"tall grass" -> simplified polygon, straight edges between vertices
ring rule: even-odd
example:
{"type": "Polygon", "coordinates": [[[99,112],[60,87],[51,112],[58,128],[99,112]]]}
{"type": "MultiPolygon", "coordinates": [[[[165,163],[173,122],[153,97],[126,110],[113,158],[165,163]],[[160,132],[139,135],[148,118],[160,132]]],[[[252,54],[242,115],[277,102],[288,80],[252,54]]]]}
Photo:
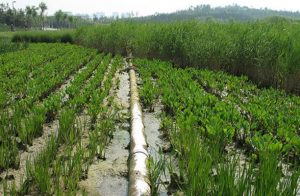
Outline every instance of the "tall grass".
{"type": "Polygon", "coordinates": [[[299,79],[300,69],[300,59],[299,55],[300,47],[300,27],[299,23],[278,18],[272,20],[249,23],[239,23],[235,22],[227,23],[189,21],[185,22],[163,23],[150,23],[118,22],[107,25],[102,25],[78,29],[75,33],[75,42],[86,46],[98,48],[100,51],[124,54],[126,54],[126,50],[130,49],[136,57],[158,58],[164,60],[168,60],[183,67],[190,66],[201,68],[208,68],[218,70],[224,70],[239,75],[246,75],[251,79],[263,86],[272,86],[300,93],[300,83],[299,79]]]}

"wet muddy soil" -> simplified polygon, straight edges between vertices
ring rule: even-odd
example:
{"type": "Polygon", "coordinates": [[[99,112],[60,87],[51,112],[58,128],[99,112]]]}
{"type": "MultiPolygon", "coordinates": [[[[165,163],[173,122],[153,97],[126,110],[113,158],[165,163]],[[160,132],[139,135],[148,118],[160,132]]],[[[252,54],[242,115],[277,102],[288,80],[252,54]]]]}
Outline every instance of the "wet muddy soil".
{"type": "MultiPolygon", "coordinates": [[[[160,130],[161,116],[163,105],[159,102],[157,102],[154,106],[154,111],[150,113],[148,109],[143,111],[145,131],[147,141],[148,145],[148,151],[150,155],[156,162],[162,159],[162,158],[168,160],[171,155],[167,153],[163,153],[165,146],[169,146],[169,142],[163,139],[163,134],[160,130]]],[[[160,188],[158,194],[158,195],[163,196],[167,196],[168,192],[167,188],[170,182],[170,176],[168,171],[166,169],[165,174],[161,174],[160,180],[156,183],[160,183],[160,188]]]]}

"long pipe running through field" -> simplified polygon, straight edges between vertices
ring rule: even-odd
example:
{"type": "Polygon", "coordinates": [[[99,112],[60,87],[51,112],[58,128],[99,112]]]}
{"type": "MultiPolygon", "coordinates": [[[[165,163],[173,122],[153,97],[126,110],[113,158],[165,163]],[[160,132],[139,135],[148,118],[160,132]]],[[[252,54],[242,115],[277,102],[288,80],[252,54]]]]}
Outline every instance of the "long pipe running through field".
{"type": "Polygon", "coordinates": [[[141,106],[139,102],[139,97],[137,85],[136,80],[136,75],[133,65],[132,67],[131,59],[129,59],[130,77],[131,106],[131,136],[130,149],[129,182],[129,186],[128,191],[129,196],[134,196],[149,195],[151,194],[148,176],[147,163],[148,156],[146,137],[145,139],[144,127],[142,119],[142,110],[141,106]]]}

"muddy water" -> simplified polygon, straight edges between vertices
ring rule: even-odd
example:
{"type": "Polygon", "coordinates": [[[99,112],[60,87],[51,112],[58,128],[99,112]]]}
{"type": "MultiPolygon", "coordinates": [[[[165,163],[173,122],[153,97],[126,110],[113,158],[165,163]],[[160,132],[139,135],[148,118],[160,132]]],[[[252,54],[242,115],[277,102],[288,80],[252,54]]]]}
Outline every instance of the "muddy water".
{"type": "MultiPolygon", "coordinates": [[[[129,153],[127,147],[129,145],[130,139],[129,131],[130,129],[130,123],[125,120],[117,124],[111,143],[107,147],[105,154],[105,160],[98,160],[93,163],[89,168],[88,174],[88,178],[84,181],[80,182],[80,187],[87,192],[88,195],[127,195],[128,183],[127,177],[128,173],[128,169],[127,162],[129,153]]],[[[117,75],[120,81],[119,86],[115,93],[115,101],[123,108],[120,112],[120,116],[129,116],[129,77],[128,73],[124,72],[117,75]]]]}

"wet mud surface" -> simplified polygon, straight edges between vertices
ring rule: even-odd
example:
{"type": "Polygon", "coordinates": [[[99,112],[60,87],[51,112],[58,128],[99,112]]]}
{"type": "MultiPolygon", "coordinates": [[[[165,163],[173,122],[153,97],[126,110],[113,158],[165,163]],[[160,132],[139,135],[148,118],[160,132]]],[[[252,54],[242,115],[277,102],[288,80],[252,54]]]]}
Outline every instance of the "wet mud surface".
{"type": "MultiPolygon", "coordinates": [[[[144,118],[143,120],[144,122],[146,138],[148,143],[148,151],[150,155],[154,160],[154,161],[158,161],[163,157],[167,159],[171,156],[167,153],[163,153],[165,147],[169,145],[169,142],[165,141],[163,135],[164,134],[160,131],[161,115],[163,109],[163,105],[159,102],[157,102],[154,106],[154,110],[153,112],[149,112],[149,110],[144,110],[143,113],[144,118]]],[[[160,184],[160,188],[158,194],[158,195],[162,196],[166,196],[169,195],[168,192],[167,188],[170,182],[170,175],[168,171],[165,171],[165,174],[161,176],[161,177],[158,183],[160,184]]]]}

